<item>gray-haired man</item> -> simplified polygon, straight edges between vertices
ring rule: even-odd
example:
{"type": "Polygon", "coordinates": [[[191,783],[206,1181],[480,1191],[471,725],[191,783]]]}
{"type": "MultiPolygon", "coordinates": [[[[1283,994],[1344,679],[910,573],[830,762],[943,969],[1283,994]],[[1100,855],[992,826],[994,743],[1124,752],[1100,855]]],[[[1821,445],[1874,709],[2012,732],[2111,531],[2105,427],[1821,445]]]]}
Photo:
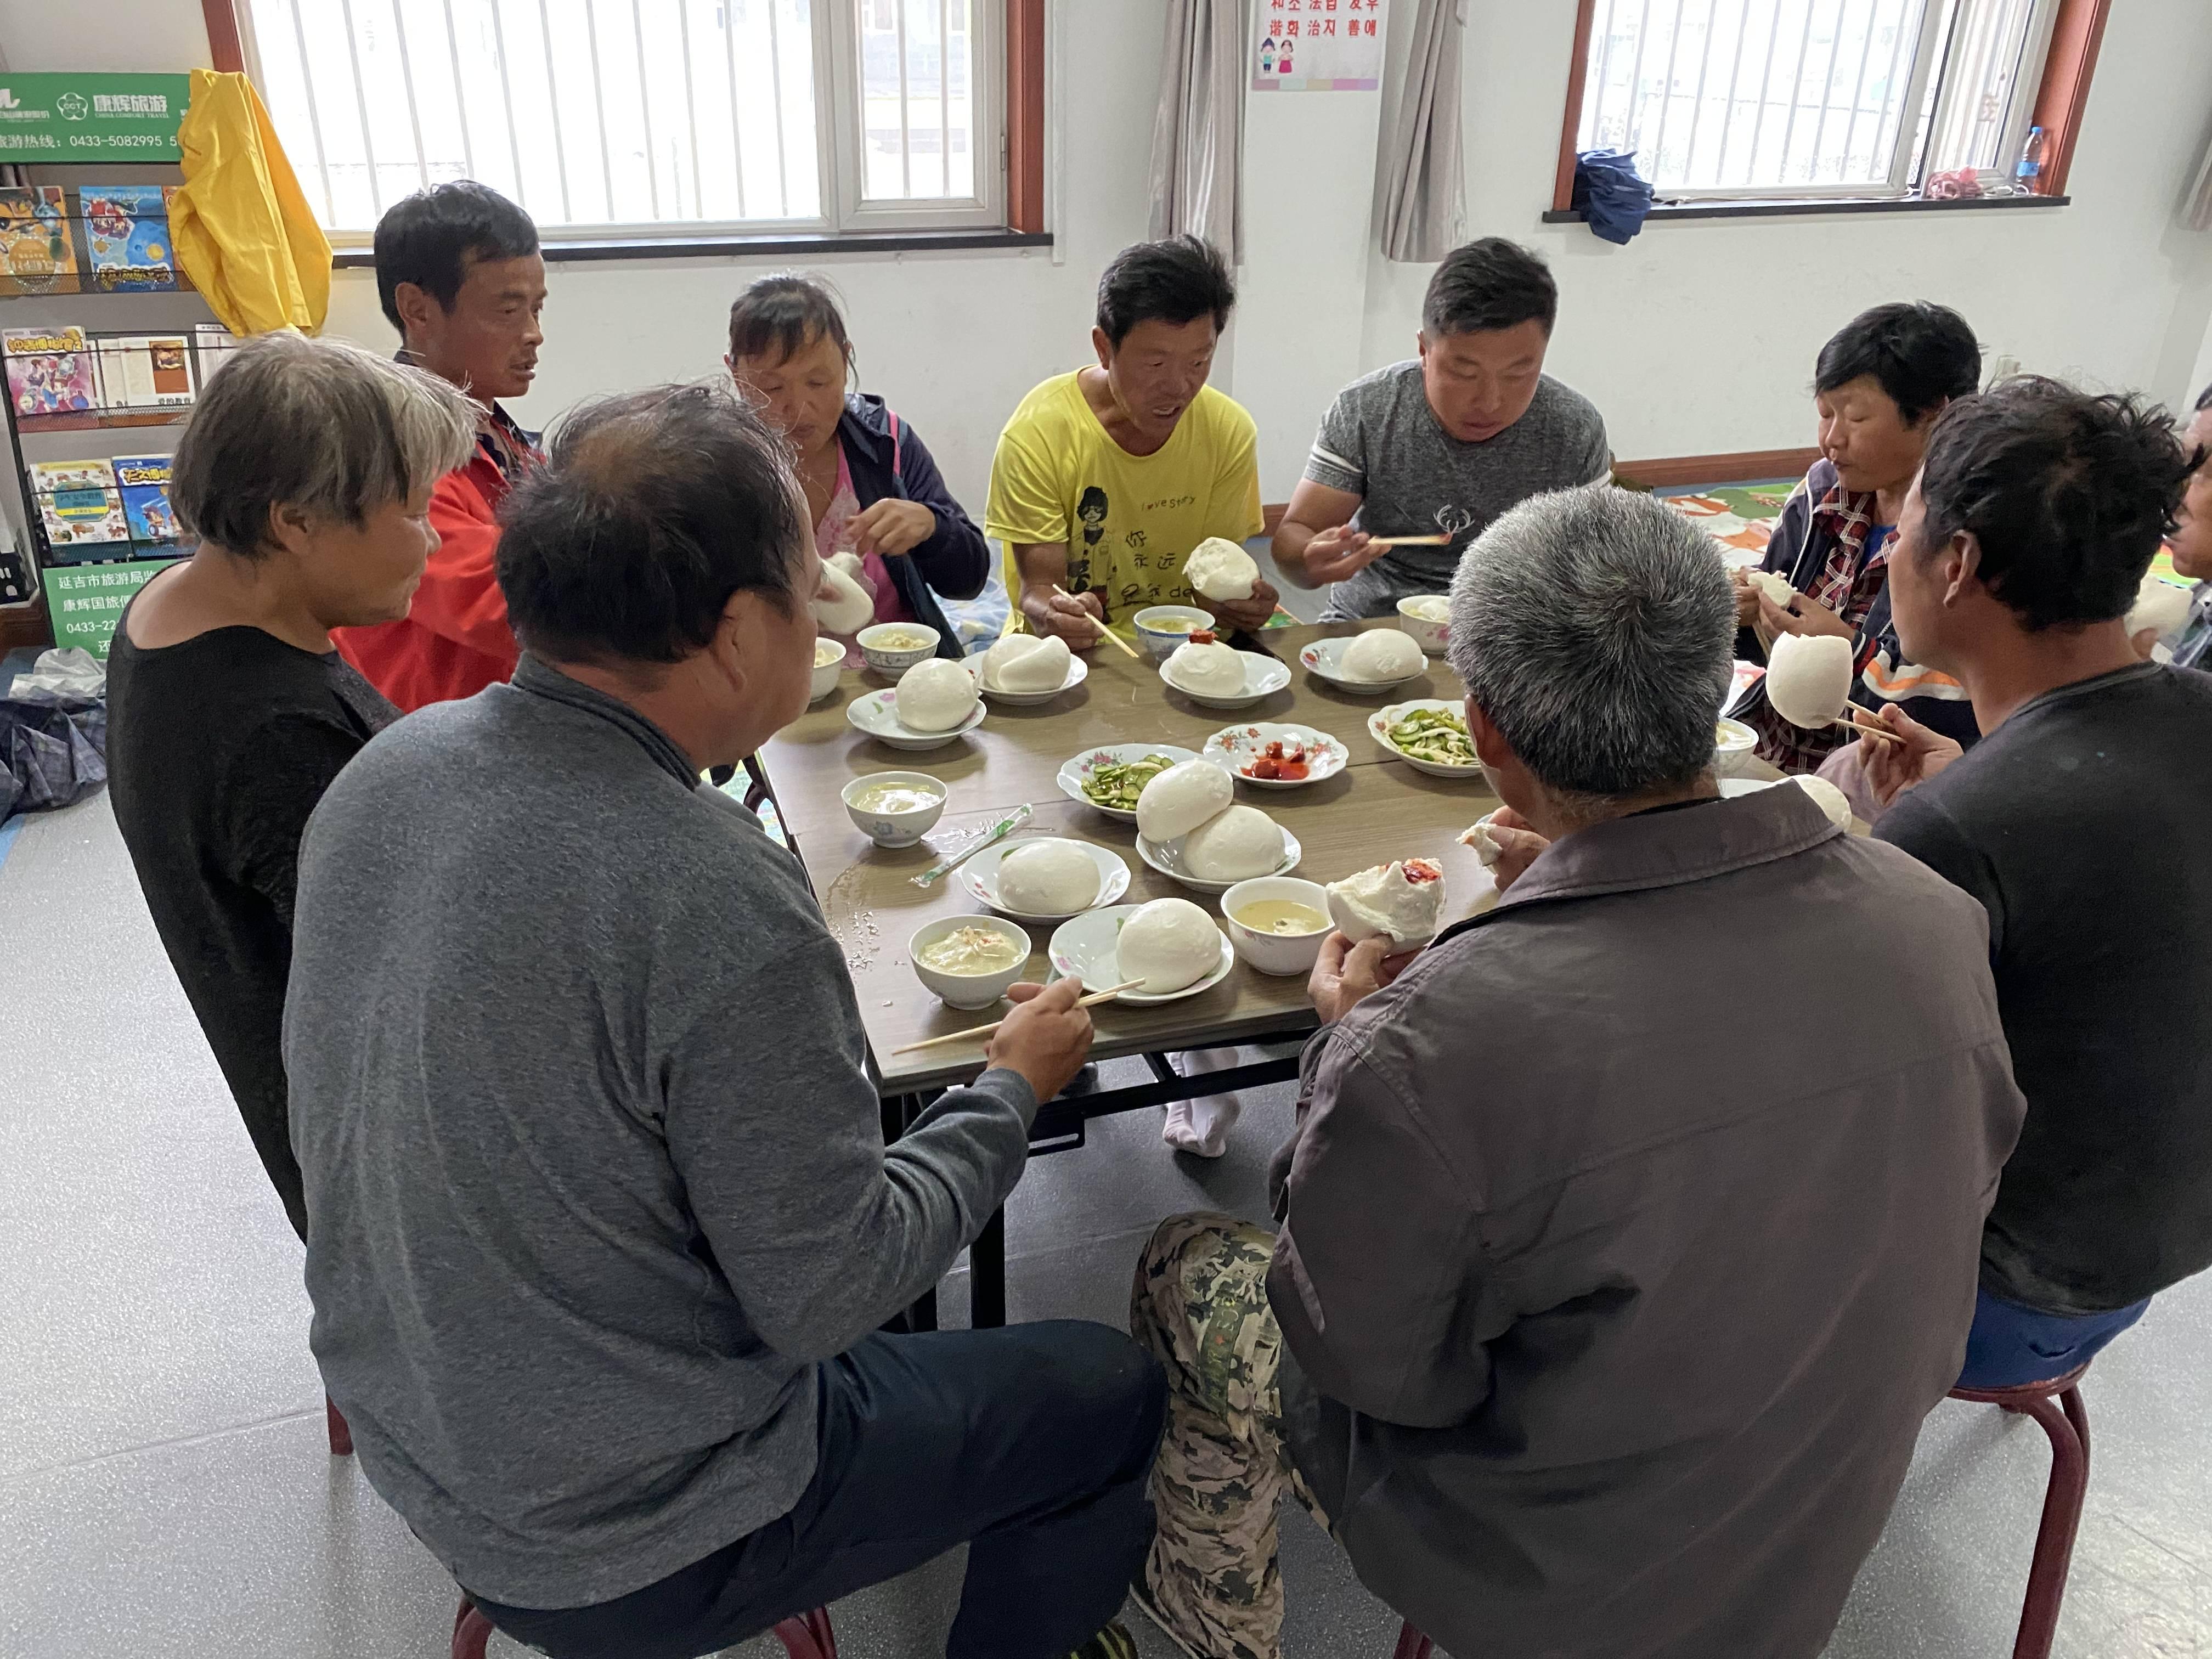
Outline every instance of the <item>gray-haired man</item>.
{"type": "Polygon", "coordinates": [[[1273,1507],[1286,1482],[1328,1522],[1364,1582],[1454,1654],[1639,1653],[1651,1659],[1808,1659],[1820,1650],[1902,1480],[1920,1420],[1955,1378],[1974,1300],[1980,1227],[2022,1116],[1987,969],[1983,914],[1886,847],[1845,836],[1793,786],[1722,800],[1710,769],[1712,715],[1727,684],[1734,619],[1729,579],[1700,535],[1650,500],[1601,488],[1541,496],[1500,519],[1461,565],[1453,587],[1453,663],[1469,685],[1469,729],[1512,813],[1499,903],[1401,963],[1332,937],[1310,988],[1326,1024],[1305,1053],[1298,1132],[1275,1163],[1278,1237],[1217,1216],[1171,1220],[1157,1233],[1136,1275],[1132,1326],[1170,1370],[1170,1419],[1152,1490],[1160,1527],[1140,1591],[1156,1616],[1194,1654],[1273,1659],[1281,1621],[1273,1507]],[[1850,1007],[1881,1039],[1814,1067],[1730,1030],[1724,988],[1747,981],[1784,1007],[1850,1007]]]}

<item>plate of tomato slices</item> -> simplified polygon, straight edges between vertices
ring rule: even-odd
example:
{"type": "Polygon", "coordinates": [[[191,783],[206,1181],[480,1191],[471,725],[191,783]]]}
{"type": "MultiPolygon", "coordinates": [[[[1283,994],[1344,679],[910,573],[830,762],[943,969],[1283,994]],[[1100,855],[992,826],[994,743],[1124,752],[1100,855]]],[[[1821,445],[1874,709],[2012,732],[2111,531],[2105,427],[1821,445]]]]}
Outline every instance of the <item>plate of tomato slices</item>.
{"type": "Polygon", "coordinates": [[[1264,788],[1294,788],[1324,781],[1343,770],[1348,761],[1344,746],[1328,734],[1292,723],[1259,723],[1225,727],[1207,737],[1202,757],[1243,781],[1264,788]]]}

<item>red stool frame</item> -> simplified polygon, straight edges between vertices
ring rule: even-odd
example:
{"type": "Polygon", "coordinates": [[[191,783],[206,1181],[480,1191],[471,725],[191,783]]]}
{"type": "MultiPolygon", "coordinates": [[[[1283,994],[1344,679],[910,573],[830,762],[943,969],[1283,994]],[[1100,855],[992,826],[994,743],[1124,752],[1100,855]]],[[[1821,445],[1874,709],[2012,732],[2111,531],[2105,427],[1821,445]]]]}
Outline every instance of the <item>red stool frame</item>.
{"type": "MultiPolygon", "coordinates": [[[[772,1632],[784,1648],[788,1659],[838,1659],[836,1644],[827,1608],[818,1608],[784,1620],[772,1632]]],[[[495,1626],[465,1595],[457,1612],[451,1644],[451,1659],[486,1659],[487,1645],[495,1626]]]]}

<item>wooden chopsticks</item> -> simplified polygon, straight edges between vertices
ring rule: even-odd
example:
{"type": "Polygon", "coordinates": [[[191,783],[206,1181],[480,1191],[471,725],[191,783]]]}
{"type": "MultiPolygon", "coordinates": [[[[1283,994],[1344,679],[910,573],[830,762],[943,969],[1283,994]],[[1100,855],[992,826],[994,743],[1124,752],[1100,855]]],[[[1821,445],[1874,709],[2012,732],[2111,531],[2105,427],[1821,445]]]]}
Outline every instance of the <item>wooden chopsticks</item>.
{"type": "MultiPolygon", "coordinates": [[[[986,1038],[998,1031],[1005,1022],[1001,1020],[981,1027],[942,1036],[899,1047],[890,1051],[895,1056],[944,1044],[986,1038]]],[[[1106,989],[1082,996],[1075,1006],[1079,1007],[1088,1007],[1110,1000],[1124,991],[1135,988],[1143,983],[1143,980],[1130,980],[1106,989]]]]}
{"type": "MultiPolygon", "coordinates": [[[[1139,653],[1118,635],[1100,619],[1095,617],[1089,617],[1101,638],[1110,642],[1132,659],[1139,659],[1139,653]]],[[[1074,597],[1055,582],[1054,591],[1057,596],[1071,599],[1074,597]]]]}
{"type": "Polygon", "coordinates": [[[1370,537],[1366,545],[1388,547],[1417,545],[1439,545],[1449,544],[1452,538],[1449,534],[1414,535],[1392,537],[1370,537]]]}

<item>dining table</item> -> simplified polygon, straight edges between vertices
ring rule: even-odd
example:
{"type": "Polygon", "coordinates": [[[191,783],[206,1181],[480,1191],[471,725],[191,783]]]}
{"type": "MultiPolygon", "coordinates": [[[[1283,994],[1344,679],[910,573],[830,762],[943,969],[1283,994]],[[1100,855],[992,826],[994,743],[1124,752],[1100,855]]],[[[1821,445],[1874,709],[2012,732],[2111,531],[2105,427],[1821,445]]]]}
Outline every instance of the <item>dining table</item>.
{"type": "MultiPolygon", "coordinates": [[[[1285,664],[1290,683],[1253,705],[1231,712],[1200,704],[1168,684],[1149,656],[1132,659],[1103,641],[1088,653],[1082,682],[1038,705],[1011,705],[987,696],[981,725],[923,753],[891,749],[848,720],[850,704],[894,683],[868,668],[845,670],[833,691],[769,741],[756,758],[785,837],[799,859],[852,980],[889,1139],[914,1121],[937,1092],[973,1079],[986,1066],[980,1041],[909,1046],[986,1024],[998,1014],[951,1009],[921,985],[908,962],[908,940],[926,925],[951,915],[988,912],[954,872],[923,886],[914,879],[1024,805],[1031,811],[1006,844],[1040,836],[1069,838],[1111,850],[1130,870],[1125,904],[1181,896],[1218,915],[1218,902],[1150,867],[1138,854],[1135,826],[1064,794],[1058,777],[1065,763],[1109,745],[1171,745],[1201,753],[1211,734],[1260,723],[1296,723],[1334,740],[1346,763],[1334,776],[1283,789],[1236,783],[1237,799],[1266,811],[1300,846],[1296,876],[1325,884],[1376,865],[1419,856],[1443,866],[1447,924],[1496,902],[1494,883],[1461,833],[1500,804],[1482,772],[1446,778],[1420,772],[1370,734],[1369,719],[1388,704],[1431,698],[1459,703],[1465,687],[1442,657],[1425,657],[1420,674],[1378,695],[1358,695],[1310,671],[1299,659],[1309,643],[1398,624],[1387,618],[1267,629],[1234,641],[1285,664]],[[883,771],[921,772],[942,783],[946,799],[942,817],[917,845],[879,848],[850,818],[843,793],[854,779],[883,771]]],[[[1087,1083],[1042,1106],[1032,1130],[1032,1155],[1078,1149],[1091,1119],[1294,1078],[1294,1052],[1191,1073],[1177,1070],[1172,1056],[1197,1050],[1294,1042],[1316,1029],[1304,977],[1262,975],[1240,958],[1223,980],[1194,995],[1137,1006],[1116,1000],[1093,1006],[1094,1060],[1144,1055],[1152,1080],[1111,1089],[1087,1083]]],[[[1000,1213],[970,1249],[971,1323],[1004,1322],[1004,1215],[1000,1213]]],[[[1033,948],[1026,979],[1048,979],[1049,926],[1024,927],[1033,948]]],[[[924,1326],[933,1319],[933,1303],[914,1316],[924,1326]]]]}

